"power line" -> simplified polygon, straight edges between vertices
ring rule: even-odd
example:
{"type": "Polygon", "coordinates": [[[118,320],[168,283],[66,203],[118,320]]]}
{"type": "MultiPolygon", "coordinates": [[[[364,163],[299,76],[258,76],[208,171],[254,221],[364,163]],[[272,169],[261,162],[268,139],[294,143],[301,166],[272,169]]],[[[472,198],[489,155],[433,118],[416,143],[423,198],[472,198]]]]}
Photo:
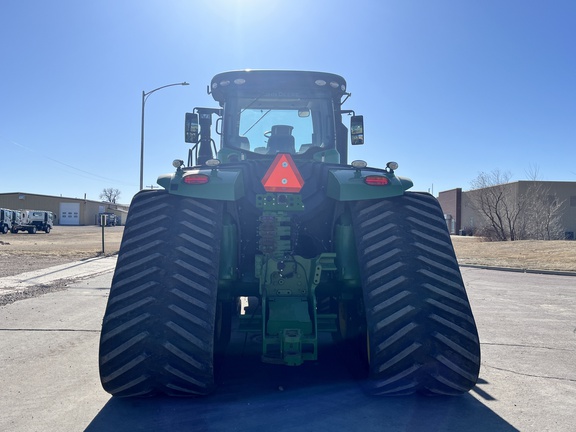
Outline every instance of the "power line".
{"type": "MultiPolygon", "coordinates": [[[[84,174],[104,180],[131,186],[137,186],[133,183],[127,182],[121,180],[115,179],[110,178],[81,169],[77,167],[55,159],[50,157],[46,155],[42,152],[39,152],[21,144],[12,140],[0,137],[0,139],[4,140],[10,143],[42,157],[56,163],[84,174]]],[[[82,176],[82,177],[90,179],[90,177],[82,176]]]]}

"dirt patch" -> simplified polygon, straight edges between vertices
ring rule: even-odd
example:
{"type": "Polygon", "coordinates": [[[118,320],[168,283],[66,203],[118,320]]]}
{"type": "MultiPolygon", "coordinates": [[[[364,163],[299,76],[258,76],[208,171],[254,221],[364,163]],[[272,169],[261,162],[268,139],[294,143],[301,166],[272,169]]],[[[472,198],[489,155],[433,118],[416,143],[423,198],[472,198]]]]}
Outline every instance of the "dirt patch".
{"type": "Polygon", "coordinates": [[[116,254],[119,249],[124,227],[107,227],[104,231],[104,255],[102,251],[102,228],[97,226],[57,226],[48,234],[39,231],[36,235],[23,232],[16,234],[11,233],[0,236],[0,277],[4,277],[75,261],[99,256],[116,254]]]}
{"type": "Polygon", "coordinates": [[[459,264],[463,264],[533,270],[547,270],[576,272],[576,241],[537,241],[489,242],[477,237],[453,236],[452,239],[459,264]]]}

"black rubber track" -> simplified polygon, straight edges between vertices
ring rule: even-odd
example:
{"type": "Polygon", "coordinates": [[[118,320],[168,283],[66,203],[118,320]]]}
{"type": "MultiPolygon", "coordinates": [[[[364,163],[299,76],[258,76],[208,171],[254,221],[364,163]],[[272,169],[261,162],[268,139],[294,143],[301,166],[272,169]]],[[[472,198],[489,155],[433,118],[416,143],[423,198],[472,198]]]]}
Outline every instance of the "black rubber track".
{"type": "Polygon", "coordinates": [[[99,358],[101,382],[105,390],[115,396],[149,396],[160,393],[177,396],[205,395],[212,391],[214,384],[213,352],[222,205],[218,202],[172,196],[163,191],[142,191],[134,197],[127,220],[102,327],[99,358]]]}
{"type": "Polygon", "coordinates": [[[432,195],[421,193],[407,193],[403,196],[384,200],[374,200],[355,203],[352,210],[357,247],[361,269],[369,340],[370,368],[369,392],[376,395],[396,395],[416,393],[453,395],[467,392],[477,383],[480,364],[480,348],[477,330],[442,211],[436,199],[432,195]]]}

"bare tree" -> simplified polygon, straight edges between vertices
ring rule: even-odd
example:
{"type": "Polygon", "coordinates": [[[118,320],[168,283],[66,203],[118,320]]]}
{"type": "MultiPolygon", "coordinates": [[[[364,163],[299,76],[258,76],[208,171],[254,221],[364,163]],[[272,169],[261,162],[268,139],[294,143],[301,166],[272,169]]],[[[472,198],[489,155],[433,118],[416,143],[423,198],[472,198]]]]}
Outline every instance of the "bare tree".
{"type": "Polygon", "coordinates": [[[525,174],[528,180],[535,181],[541,181],[542,179],[540,175],[540,169],[538,165],[534,164],[536,165],[530,164],[528,168],[525,172],[525,174]]]}
{"type": "Polygon", "coordinates": [[[530,176],[534,177],[527,188],[514,187],[510,183],[511,173],[495,170],[489,173],[482,172],[471,183],[471,189],[468,193],[470,204],[481,220],[476,228],[478,234],[490,239],[499,241],[531,239],[538,239],[549,240],[561,238],[563,231],[560,221],[563,203],[541,181],[537,181],[538,169],[531,166],[530,176]]]}
{"type": "Polygon", "coordinates": [[[555,240],[563,238],[564,230],[561,222],[562,208],[566,202],[560,200],[556,194],[551,193],[550,188],[540,182],[534,182],[527,190],[525,196],[526,204],[525,211],[522,216],[522,225],[523,229],[519,234],[519,238],[526,239],[549,240],[555,240]]]}
{"type": "Polygon", "coordinates": [[[512,175],[508,172],[502,172],[499,170],[494,170],[489,173],[481,172],[478,177],[471,182],[471,190],[469,193],[470,202],[472,207],[484,220],[480,227],[480,234],[491,239],[501,241],[512,240],[516,240],[516,230],[519,217],[523,208],[522,203],[515,199],[513,192],[508,184],[512,175]]]}
{"type": "Polygon", "coordinates": [[[524,239],[553,240],[564,238],[564,231],[561,222],[561,212],[565,202],[560,200],[556,194],[553,194],[548,186],[541,182],[539,166],[535,165],[530,165],[529,170],[526,171],[527,178],[532,182],[526,192],[527,205],[523,216],[523,220],[522,224],[524,229],[520,237],[524,239]]]}
{"type": "Polygon", "coordinates": [[[99,196],[101,200],[112,203],[116,203],[119,198],[122,192],[118,189],[112,188],[104,188],[102,192],[99,196]]]}

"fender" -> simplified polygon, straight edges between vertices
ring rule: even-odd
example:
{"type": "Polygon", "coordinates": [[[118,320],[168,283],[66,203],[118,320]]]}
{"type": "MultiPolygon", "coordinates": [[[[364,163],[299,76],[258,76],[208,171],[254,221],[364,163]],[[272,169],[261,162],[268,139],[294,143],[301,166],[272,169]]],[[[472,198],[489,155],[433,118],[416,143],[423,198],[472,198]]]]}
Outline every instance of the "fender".
{"type": "Polygon", "coordinates": [[[327,196],[338,201],[351,201],[386,198],[403,195],[405,191],[413,186],[413,182],[407,178],[395,176],[393,172],[387,172],[382,170],[356,169],[345,168],[343,169],[330,169],[328,175],[327,196]],[[365,179],[370,176],[382,177],[386,179],[382,181],[383,185],[371,185],[366,183],[365,179]]]}
{"type": "Polygon", "coordinates": [[[197,198],[202,198],[229,201],[235,201],[243,197],[245,192],[243,178],[239,169],[234,169],[220,170],[209,168],[196,168],[192,169],[179,169],[173,174],[166,174],[158,177],[157,183],[164,188],[171,194],[176,195],[197,198]],[[188,183],[184,182],[186,178],[194,178],[198,180],[188,183]]]}

